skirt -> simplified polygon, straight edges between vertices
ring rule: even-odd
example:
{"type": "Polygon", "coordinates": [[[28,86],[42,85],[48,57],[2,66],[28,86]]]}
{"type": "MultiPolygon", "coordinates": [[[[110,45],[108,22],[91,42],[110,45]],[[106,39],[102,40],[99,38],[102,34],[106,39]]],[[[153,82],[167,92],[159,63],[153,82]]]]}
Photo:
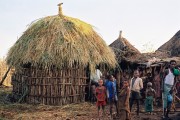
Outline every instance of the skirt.
{"type": "Polygon", "coordinates": [[[145,100],[145,111],[148,112],[152,112],[153,110],[153,96],[148,96],[145,100]]]}

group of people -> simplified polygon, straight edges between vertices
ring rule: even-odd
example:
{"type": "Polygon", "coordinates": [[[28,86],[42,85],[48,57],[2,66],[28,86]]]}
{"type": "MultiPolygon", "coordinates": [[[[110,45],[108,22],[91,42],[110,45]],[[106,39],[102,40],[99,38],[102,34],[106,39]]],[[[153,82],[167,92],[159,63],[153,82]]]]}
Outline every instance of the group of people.
{"type": "MultiPolygon", "coordinates": [[[[97,104],[98,110],[98,115],[100,118],[100,108],[102,108],[103,117],[105,114],[105,107],[108,101],[109,107],[109,111],[111,118],[112,116],[113,105],[115,105],[115,109],[118,117],[122,120],[131,120],[131,116],[132,108],[135,101],[137,105],[137,116],[139,116],[140,108],[141,90],[143,89],[144,85],[143,86],[143,81],[140,77],[140,74],[138,70],[133,71],[133,76],[130,80],[128,79],[123,80],[123,83],[120,88],[117,89],[117,84],[116,80],[113,75],[109,75],[105,80],[101,78],[102,74],[99,70],[98,73],[99,73],[98,78],[99,76],[98,81],[94,82],[96,86],[95,91],[95,95],[97,99],[96,106],[97,104]]],[[[168,116],[170,111],[173,99],[173,94],[175,82],[175,77],[179,75],[180,73],[177,69],[175,69],[176,64],[176,60],[172,60],[167,70],[166,69],[163,75],[161,88],[163,103],[163,115],[164,119],[170,117],[168,116]]],[[[153,111],[153,102],[156,97],[160,95],[157,90],[159,90],[159,88],[153,88],[153,83],[151,82],[147,82],[146,87],[147,85],[145,92],[145,105],[144,105],[146,113],[151,114],[153,111]]],[[[155,78],[158,79],[160,78],[155,78]]]]}

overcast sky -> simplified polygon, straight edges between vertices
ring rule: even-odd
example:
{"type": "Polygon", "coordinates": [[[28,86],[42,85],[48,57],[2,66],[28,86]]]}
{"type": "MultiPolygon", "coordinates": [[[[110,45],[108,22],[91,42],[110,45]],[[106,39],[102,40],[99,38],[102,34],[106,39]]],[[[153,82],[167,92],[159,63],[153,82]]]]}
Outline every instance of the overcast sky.
{"type": "Polygon", "coordinates": [[[27,28],[29,24],[33,21],[43,17],[48,16],[54,15],[58,13],[58,9],[57,5],[59,2],[63,2],[63,11],[65,15],[73,17],[78,18],[93,25],[98,34],[105,40],[108,45],[114,41],[118,36],[121,29],[123,32],[123,37],[128,38],[129,42],[142,52],[146,49],[156,49],[164,43],[168,41],[180,28],[180,0],[0,0],[0,58],[7,55],[6,54],[8,50],[17,40],[27,28]]]}

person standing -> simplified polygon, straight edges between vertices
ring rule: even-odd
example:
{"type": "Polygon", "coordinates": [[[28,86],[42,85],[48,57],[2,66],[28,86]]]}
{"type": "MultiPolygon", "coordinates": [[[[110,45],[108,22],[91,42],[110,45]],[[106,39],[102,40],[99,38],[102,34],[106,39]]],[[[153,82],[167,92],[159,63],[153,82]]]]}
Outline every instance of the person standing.
{"type": "Polygon", "coordinates": [[[97,103],[96,104],[98,108],[98,116],[100,119],[100,113],[99,115],[100,109],[100,107],[102,107],[103,115],[103,119],[105,115],[105,111],[106,99],[106,89],[103,85],[103,81],[101,78],[98,82],[99,86],[97,87],[96,88],[96,93],[97,103]]]}
{"type": "Polygon", "coordinates": [[[98,80],[101,79],[102,75],[102,73],[96,66],[96,69],[94,73],[92,73],[90,77],[91,81],[91,85],[95,85],[97,88],[98,84],[98,80]]]}
{"type": "Polygon", "coordinates": [[[135,70],[133,76],[133,77],[130,81],[130,88],[131,92],[130,97],[130,111],[132,111],[132,107],[135,100],[137,104],[137,114],[139,117],[139,107],[141,95],[140,94],[140,90],[143,89],[143,83],[141,78],[139,78],[139,71],[137,70],[135,70]]]}
{"type": "Polygon", "coordinates": [[[154,85],[154,89],[156,92],[156,97],[158,100],[161,96],[161,85],[160,87],[161,83],[161,80],[160,75],[157,70],[154,72],[154,77],[153,81],[154,85]]]}
{"type": "Polygon", "coordinates": [[[146,112],[151,114],[153,110],[153,102],[155,98],[156,93],[154,89],[152,88],[152,84],[153,83],[149,82],[147,84],[146,94],[145,105],[145,110],[146,112]]]}
{"type": "Polygon", "coordinates": [[[129,82],[126,80],[123,81],[123,85],[122,89],[117,93],[119,93],[118,96],[118,114],[119,112],[118,116],[120,119],[121,120],[130,120],[130,112],[129,101],[130,93],[129,82]]]}
{"type": "Polygon", "coordinates": [[[99,70],[97,66],[96,67],[95,71],[92,72],[90,76],[89,89],[89,99],[91,102],[95,102],[96,99],[95,94],[95,89],[98,85],[98,80],[101,79],[102,75],[101,71],[99,70]]]}
{"type": "Polygon", "coordinates": [[[117,101],[118,100],[117,96],[117,92],[116,87],[117,87],[116,80],[113,75],[109,75],[108,79],[105,84],[107,91],[107,96],[110,108],[109,111],[110,109],[110,114],[112,118],[113,105],[115,105],[117,114],[118,114],[117,101]]]}
{"type": "Polygon", "coordinates": [[[169,67],[166,71],[165,69],[164,76],[164,80],[162,84],[162,88],[163,102],[163,117],[166,118],[167,118],[170,111],[170,108],[167,106],[168,102],[168,97],[169,93],[172,89],[173,87],[174,89],[175,77],[174,72],[176,64],[176,61],[175,60],[171,60],[170,63],[169,67]]]}

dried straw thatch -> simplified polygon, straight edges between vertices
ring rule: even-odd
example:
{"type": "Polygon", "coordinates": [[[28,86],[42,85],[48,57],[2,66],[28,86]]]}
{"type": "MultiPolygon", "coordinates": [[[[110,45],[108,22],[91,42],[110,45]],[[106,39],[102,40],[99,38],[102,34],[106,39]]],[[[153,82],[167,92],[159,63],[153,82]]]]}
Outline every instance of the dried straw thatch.
{"type": "Polygon", "coordinates": [[[131,44],[127,39],[122,37],[122,32],[121,30],[118,38],[118,39],[114,41],[114,42],[109,45],[113,50],[115,52],[117,60],[120,62],[122,59],[126,59],[125,60],[133,62],[136,58],[136,57],[141,55],[141,53],[132,45],[131,44]]]}
{"type": "Polygon", "coordinates": [[[53,65],[60,68],[65,67],[72,67],[73,64],[77,64],[81,66],[85,66],[90,65],[91,68],[95,68],[95,66],[101,63],[105,63],[111,67],[115,67],[116,63],[115,56],[113,52],[106,44],[103,40],[93,29],[91,25],[80,20],[75,18],[69,17],[62,15],[62,11],[60,10],[59,15],[49,16],[41,19],[36,22],[31,24],[30,26],[24,33],[11,48],[8,53],[7,59],[7,63],[16,67],[20,67],[23,64],[30,63],[34,66],[42,66],[46,68],[53,65]]]}
{"type": "Polygon", "coordinates": [[[172,57],[173,56],[180,56],[180,29],[171,39],[160,47],[159,47],[157,51],[166,51],[170,53],[172,57]]]}

